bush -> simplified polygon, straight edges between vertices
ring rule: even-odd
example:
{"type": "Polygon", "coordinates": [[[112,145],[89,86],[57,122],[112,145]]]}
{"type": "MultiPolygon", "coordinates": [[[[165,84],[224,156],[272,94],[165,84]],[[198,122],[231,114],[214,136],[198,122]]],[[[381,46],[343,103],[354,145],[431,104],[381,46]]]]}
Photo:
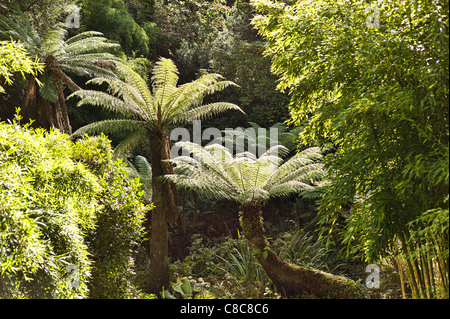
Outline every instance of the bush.
{"type": "Polygon", "coordinates": [[[124,163],[113,160],[111,146],[106,137],[86,138],[75,143],[71,142],[68,136],[57,131],[30,130],[15,123],[10,124],[0,123],[0,298],[132,298],[137,291],[132,282],[135,249],[143,235],[142,224],[145,214],[150,207],[143,205],[141,198],[142,194],[138,180],[128,180],[124,163]]]}
{"type": "Polygon", "coordinates": [[[88,295],[87,283],[90,273],[92,261],[88,258],[88,248],[84,239],[86,233],[95,227],[95,213],[99,208],[99,204],[93,195],[98,193],[101,187],[97,178],[82,165],[70,160],[72,146],[67,136],[55,131],[47,132],[41,129],[29,130],[21,127],[15,123],[11,125],[0,123],[0,298],[82,298],[88,295]]]}
{"type": "Polygon", "coordinates": [[[75,143],[73,158],[76,162],[81,162],[97,175],[103,190],[95,195],[102,208],[96,212],[96,228],[88,232],[86,238],[91,253],[95,262],[92,271],[92,277],[89,283],[89,298],[129,298],[136,297],[139,291],[133,283],[133,276],[135,275],[134,262],[140,242],[143,238],[144,227],[143,223],[146,212],[152,208],[144,205],[142,197],[143,193],[138,179],[128,179],[128,172],[124,163],[120,160],[113,160],[110,142],[105,136],[99,137],[87,137],[75,143]]]}

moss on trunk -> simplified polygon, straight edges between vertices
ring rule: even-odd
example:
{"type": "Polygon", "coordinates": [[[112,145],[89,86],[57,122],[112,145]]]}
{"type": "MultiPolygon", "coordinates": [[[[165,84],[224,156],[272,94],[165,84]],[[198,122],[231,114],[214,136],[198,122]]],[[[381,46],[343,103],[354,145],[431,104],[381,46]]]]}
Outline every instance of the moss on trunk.
{"type": "Polygon", "coordinates": [[[264,228],[262,214],[262,204],[251,203],[240,206],[240,223],[245,235],[249,242],[250,246],[264,269],[282,295],[286,297],[299,297],[305,293],[322,299],[331,298],[366,298],[367,294],[364,287],[358,283],[342,276],[338,276],[321,271],[302,267],[287,263],[278,257],[269,247],[267,240],[264,235],[264,228]]]}

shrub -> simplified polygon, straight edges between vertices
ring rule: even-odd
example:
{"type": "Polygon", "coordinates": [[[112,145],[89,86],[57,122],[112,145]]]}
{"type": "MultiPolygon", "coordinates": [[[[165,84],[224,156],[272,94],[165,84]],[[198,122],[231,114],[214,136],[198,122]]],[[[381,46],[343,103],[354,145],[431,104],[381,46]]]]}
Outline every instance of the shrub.
{"type": "Polygon", "coordinates": [[[86,239],[91,253],[95,262],[92,271],[92,277],[89,282],[89,298],[129,298],[136,297],[139,291],[133,283],[133,276],[135,275],[134,262],[140,242],[143,238],[143,223],[145,214],[151,207],[143,204],[143,193],[138,179],[129,179],[125,163],[120,160],[113,160],[112,155],[112,149],[109,140],[104,136],[98,137],[87,137],[76,142],[74,148],[73,159],[84,164],[97,175],[103,190],[95,195],[101,207],[96,213],[96,228],[87,233],[86,239]]]}
{"type": "Polygon", "coordinates": [[[81,298],[87,296],[87,280],[90,275],[92,261],[88,257],[88,248],[84,239],[86,233],[95,227],[95,212],[100,207],[94,195],[101,189],[98,179],[83,166],[70,160],[71,144],[67,136],[55,131],[46,132],[40,129],[28,130],[15,123],[11,125],[0,123],[0,298],[81,298]]]}
{"type": "Polygon", "coordinates": [[[68,136],[57,131],[34,130],[19,126],[17,122],[10,124],[0,123],[0,298],[131,298],[137,291],[133,284],[134,262],[135,249],[143,235],[142,224],[145,214],[150,207],[144,205],[141,198],[142,194],[138,180],[130,180],[122,162],[113,159],[110,143],[105,137],[85,138],[75,143],[71,142],[68,136]]]}

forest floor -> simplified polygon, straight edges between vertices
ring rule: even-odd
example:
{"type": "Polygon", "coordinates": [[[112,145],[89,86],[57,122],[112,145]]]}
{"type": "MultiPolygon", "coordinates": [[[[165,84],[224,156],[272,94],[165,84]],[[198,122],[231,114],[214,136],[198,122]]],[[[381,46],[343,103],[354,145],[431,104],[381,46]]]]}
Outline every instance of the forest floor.
{"type": "MultiPolygon", "coordinates": [[[[171,288],[166,295],[175,298],[281,298],[275,288],[251,254],[247,252],[238,220],[238,205],[226,201],[214,203],[204,202],[188,194],[183,195],[189,199],[184,201],[177,223],[170,227],[170,236],[169,251],[171,263],[171,288]],[[251,267],[251,262],[257,265],[251,267]]],[[[314,203],[293,198],[289,200],[271,200],[264,210],[266,235],[273,247],[284,254],[286,259],[297,260],[297,264],[322,270],[338,275],[342,275],[364,284],[370,273],[366,272],[367,263],[360,260],[346,258],[339,247],[325,248],[325,244],[318,240],[317,227],[315,220],[316,212],[314,203]]],[[[369,298],[395,299],[402,298],[400,279],[396,267],[387,263],[380,263],[380,288],[369,289],[370,294],[369,298]]],[[[314,296],[297,296],[301,298],[314,298],[314,296]]]]}

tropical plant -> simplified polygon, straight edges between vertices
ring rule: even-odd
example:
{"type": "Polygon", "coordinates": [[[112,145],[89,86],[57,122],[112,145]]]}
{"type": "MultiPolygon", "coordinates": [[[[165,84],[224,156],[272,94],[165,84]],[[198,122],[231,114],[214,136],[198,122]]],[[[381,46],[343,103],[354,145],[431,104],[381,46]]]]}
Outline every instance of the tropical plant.
{"type": "Polygon", "coordinates": [[[66,133],[73,133],[67,113],[64,92],[64,86],[73,92],[81,88],[69,77],[67,73],[83,76],[90,76],[102,74],[113,76],[109,69],[112,65],[104,61],[118,59],[110,53],[120,46],[109,42],[98,32],[84,32],[66,40],[67,30],[63,24],[57,24],[50,28],[41,36],[24,14],[18,11],[14,11],[15,15],[7,16],[0,15],[0,39],[20,41],[30,56],[39,58],[45,65],[42,74],[28,76],[28,86],[22,110],[22,114],[25,119],[34,119],[34,125],[48,129],[54,127],[66,133]]]}
{"type": "Polygon", "coordinates": [[[227,252],[226,257],[216,256],[221,262],[218,268],[232,275],[237,279],[241,281],[258,282],[262,281],[263,275],[263,270],[261,266],[254,256],[249,245],[247,240],[238,232],[237,245],[239,247],[234,247],[232,250],[227,252]]]}
{"type": "Polygon", "coordinates": [[[152,205],[146,205],[142,198],[143,194],[139,179],[130,175],[124,162],[120,159],[114,158],[111,143],[104,135],[94,137],[86,137],[74,143],[71,156],[72,160],[83,165],[96,175],[102,188],[95,196],[96,201],[101,208],[96,210],[95,228],[85,233],[85,239],[88,244],[88,248],[94,262],[91,269],[91,277],[88,282],[89,298],[137,298],[140,292],[134,281],[136,270],[135,260],[138,254],[137,249],[144,238],[144,224],[145,214],[152,210],[152,205]]]}
{"type": "Polygon", "coordinates": [[[234,201],[240,204],[240,223],[251,248],[267,274],[281,293],[287,296],[298,296],[304,292],[311,293],[320,298],[334,297],[341,298],[360,296],[360,287],[355,283],[347,278],[335,276],[324,272],[293,265],[281,260],[269,247],[268,242],[264,235],[264,229],[262,211],[264,204],[272,197],[281,197],[315,187],[312,184],[323,176],[322,164],[315,162],[322,157],[318,148],[310,148],[298,153],[284,163],[279,153],[284,153],[288,150],[281,145],[273,146],[258,158],[249,152],[240,153],[233,157],[232,153],[226,148],[218,144],[211,145],[204,148],[199,145],[188,142],[178,142],[179,146],[192,153],[193,157],[181,156],[169,161],[176,164],[175,170],[176,174],[166,175],[166,179],[174,181],[178,186],[195,189],[203,196],[209,199],[226,199],[234,201]]]}
{"type": "Polygon", "coordinates": [[[75,131],[74,136],[87,133],[110,132],[129,132],[129,136],[117,146],[116,151],[123,152],[132,148],[145,139],[149,141],[150,145],[152,178],[152,200],[155,206],[151,216],[150,249],[150,258],[152,270],[152,281],[150,285],[150,290],[159,294],[163,286],[168,287],[169,280],[168,247],[168,222],[174,222],[178,214],[176,187],[171,183],[163,183],[158,177],[173,173],[172,163],[164,161],[170,158],[170,148],[167,130],[170,125],[189,121],[200,118],[206,118],[229,109],[241,110],[238,106],[230,103],[219,102],[202,105],[203,98],[207,95],[235,84],[225,80],[218,74],[206,74],[196,80],[177,87],[178,77],[178,69],[170,59],[162,58],[155,64],[152,73],[152,91],[148,88],[144,79],[128,67],[121,63],[117,63],[116,71],[119,77],[104,77],[92,79],[87,83],[98,84],[109,84],[109,93],[92,90],[81,90],[70,95],[81,98],[78,105],[91,104],[119,113],[127,118],[121,119],[107,120],[90,124],[75,131]]]}

